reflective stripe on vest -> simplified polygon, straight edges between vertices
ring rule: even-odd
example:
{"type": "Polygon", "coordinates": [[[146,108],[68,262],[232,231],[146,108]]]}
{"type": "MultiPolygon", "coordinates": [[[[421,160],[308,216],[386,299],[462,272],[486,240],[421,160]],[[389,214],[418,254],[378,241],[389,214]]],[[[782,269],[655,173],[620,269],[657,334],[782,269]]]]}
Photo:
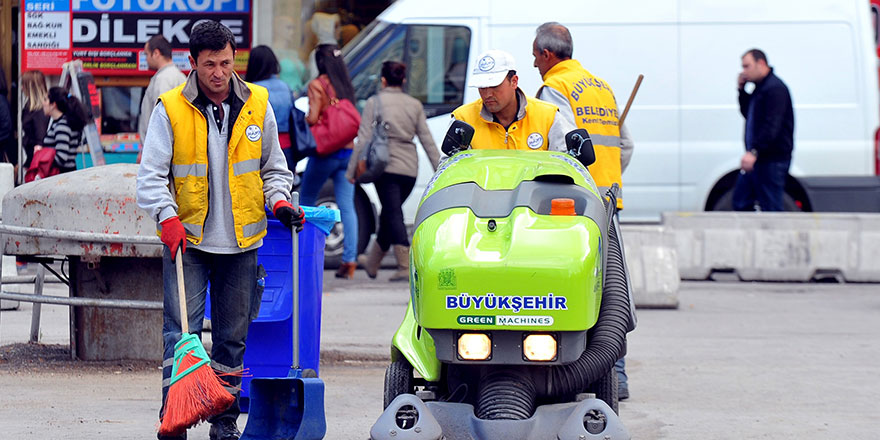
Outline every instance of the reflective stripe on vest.
{"type": "Polygon", "coordinates": [[[244,161],[233,164],[233,171],[235,176],[239,176],[251,172],[255,172],[260,170],[261,158],[245,160],[244,161]]]}
{"type": "Polygon", "coordinates": [[[187,165],[172,165],[171,169],[173,177],[178,178],[184,178],[190,175],[196,177],[203,177],[207,176],[207,164],[189,164],[187,165]]]}
{"type": "MultiPolygon", "coordinates": [[[[620,142],[619,115],[613,92],[608,83],[585,70],[578,61],[570,59],[558,63],[545,73],[543,86],[553,88],[568,98],[577,127],[586,129],[590,135],[596,155],[596,162],[587,168],[598,187],[610,187],[614,182],[622,187],[620,155],[621,157],[620,142]]],[[[622,194],[617,200],[618,210],[623,208],[622,194]]]]}
{"type": "Polygon", "coordinates": [[[484,119],[480,113],[483,107],[482,98],[456,109],[453,113],[453,117],[469,124],[474,127],[475,131],[471,144],[474,149],[497,149],[548,150],[549,142],[549,132],[559,108],[554,105],[534,98],[526,97],[525,116],[521,119],[513,122],[507,130],[499,123],[484,119]]]}
{"type": "MultiPolygon", "coordinates": [[[[243,249],[252,246],[266,235],[267,222],[264,205],[263,181],[260,175],[262,151],[262,136],[244,136],[247,127],[256,126],[262,134],[269,95],[265,88],[246,83],[250,93],[236,120],[230,121],[228,159],[230,168],[229,185],[234,229],[238,246],[243,249]]],[[[171,170],[174,181],[179,216],[190,242],[200,244],[204,235],[203,230],[209,207],[208,156],[207,150],[208,124],[204,116],[183,94],[184,84],[160,96],[170,120],[174,139],[171,170]]],[[[232,81],[241,81],[236,77],[232,81]]]]}

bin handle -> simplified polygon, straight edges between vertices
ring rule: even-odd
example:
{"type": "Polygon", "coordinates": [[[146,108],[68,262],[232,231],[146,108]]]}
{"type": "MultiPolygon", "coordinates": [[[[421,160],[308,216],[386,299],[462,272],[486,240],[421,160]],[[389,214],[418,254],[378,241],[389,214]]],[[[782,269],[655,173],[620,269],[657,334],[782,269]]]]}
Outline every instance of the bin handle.
{"type": "MultiPolygon", "coordinates": [[[[291,228],[292,238],[292,251],[291,255],[292,265],[292,337],[293,344],[292,351],[292,369],[296,370],[300,369],[300,364],[299,341],[300,337],[299,326],[299,310],[300,306],[299,301],[299,281],[298,240],[298,234],[295,228],[291,228]]],[[[292,192],[291,197],[291,203],[295,209],[299,207],[299,192],[292,192]]]]}

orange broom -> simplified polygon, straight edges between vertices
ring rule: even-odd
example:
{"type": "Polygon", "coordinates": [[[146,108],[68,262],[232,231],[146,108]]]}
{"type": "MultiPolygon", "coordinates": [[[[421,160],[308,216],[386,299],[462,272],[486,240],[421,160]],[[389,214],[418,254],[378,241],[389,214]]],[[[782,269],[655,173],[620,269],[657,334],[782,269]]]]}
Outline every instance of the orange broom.
{"type": "Polygon", "coordinates": [[[224,384],[210,366],[210,360],[198,336],[188,332],[188,320],[181,253],[175,258],[182,334],[181,340],[176,344],[170,386],[167,394],[159,432],[162,436],[175,436],[182,435],[189,428],[213,416],[221,413],[231,406],[236,398],[224,388],[224,384]]]}

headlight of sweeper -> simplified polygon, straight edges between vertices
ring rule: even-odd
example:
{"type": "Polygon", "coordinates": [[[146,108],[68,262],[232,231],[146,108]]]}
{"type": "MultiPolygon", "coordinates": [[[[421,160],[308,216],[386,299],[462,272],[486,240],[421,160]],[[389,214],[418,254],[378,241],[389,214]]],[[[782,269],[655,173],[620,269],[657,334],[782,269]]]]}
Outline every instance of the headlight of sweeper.
{"type": "Polygon", "coordinates": [[[459,357],[464,360],[487,360],[491,355],[491,340],[488,335],[481,333],[464,333],[459,336],[457,347],[459,357]]]}
{"type": "Polygon", "coordinates": [[[552,361],[556,359],[557,353],[557,342],[554,336],[550,334],[530,334],[523,340],[523,355],[525,359],[532,361],[552,361]]]}

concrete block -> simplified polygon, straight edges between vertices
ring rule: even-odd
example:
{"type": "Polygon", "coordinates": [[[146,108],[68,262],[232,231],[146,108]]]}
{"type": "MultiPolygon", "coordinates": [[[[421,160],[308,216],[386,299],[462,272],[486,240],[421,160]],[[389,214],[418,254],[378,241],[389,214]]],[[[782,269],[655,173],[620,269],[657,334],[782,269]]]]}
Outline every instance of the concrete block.
{"type": "MultiPolygon", "coordinates": [[[[12,164],[8,163],[0,163],[0,200],[10,191],[14,188],[14,168],[12,164]]],[[[2,206],[0,206],[0,218],[2,218],[2,206]]]]}
{"type": "Polygon", "coordinates": [[[634,295],[636,306],[646,308],[678,308],[678,294],[680,279],[676,254],[676,247],[675,235],[666,228],[659,226],[643,226],[623,225],[621,229],[624,243],[624,251],[634,295]]]}
{"type": "Polygon", "coordinates": [[[857,213],[758,213],[707,212],[703,213],[664,213],[663,225],[674,231],[679,268],[682,279],[705,279],[714,271],[735,270],[741,280],[780,281],[808,281],[817,277],[832,276],[848,281],[869,282],[880,282],[880,214],[857,213]]]}
{"type": "MultiPolygon", "coordinates": [[[[69,231],[125,235],[156,236],[156,222],[136,204],[136,186],[137,164],[114,164],[74,171],[24,184],[12,190],[3,198],[4,224],[9,225],[69,231]]],[[[73,240],[29,237],[4,234],[2,243],[5,254],[26,255],[71,255],[87,257],[162,257],[162,244],[145,244],[90,242],[73,240]]]]}
{"type": "MultiPolygon", "coordinates": [[[[2,255],[2,274],[8,276],[17,275],[17,270],[14,256],[10,256],[2,255]]],[[[4,300],[0,300],[0,310],[17,310],[21,304],[17,301],[2,299],[4,300]]]]}
{"type": "MultiPolygon", "coordinates": [[[[14,168],[12,164],[8,163],[0,163],[0,200],[7,193],[14,188],[14,168]]],[[[2,256],[2,273],[8,275],[16,275],[15,257],[5,256],[2,256]]],[[[19,301],[4,300],[0,300],[0,310],[11,310],[18,309],[19,305],[19,301]]],[[[2,219],[2,204],[0,204],[0,219],[2,219]]]]}

